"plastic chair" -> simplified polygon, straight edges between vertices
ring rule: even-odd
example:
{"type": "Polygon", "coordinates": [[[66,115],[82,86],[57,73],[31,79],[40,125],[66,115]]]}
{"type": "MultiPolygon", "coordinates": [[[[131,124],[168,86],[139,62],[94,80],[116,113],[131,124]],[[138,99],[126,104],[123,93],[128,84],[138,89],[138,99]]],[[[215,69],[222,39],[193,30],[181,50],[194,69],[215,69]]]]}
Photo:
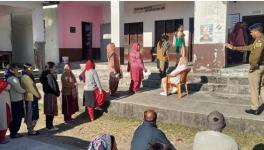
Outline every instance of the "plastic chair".
{"type": "Polygon", "coordinates": [[[188,73],[192,70],[189,68],[187,69],[186,69],[182,71],[178,74],[180,77],[179,82],[175,84],[176,83],[171,83],[170,80],[171,76],[167,76],[166,81],[167,87],[166,85],[167,89],[167,93],[168,91],[171,87],[177,87],[177,89],[178,97],[181,98],[182,96],[182,94],[181,85],[184,84],[186,93],[187,96],[189,92],[188,90],[187,77],[188,73]]]}

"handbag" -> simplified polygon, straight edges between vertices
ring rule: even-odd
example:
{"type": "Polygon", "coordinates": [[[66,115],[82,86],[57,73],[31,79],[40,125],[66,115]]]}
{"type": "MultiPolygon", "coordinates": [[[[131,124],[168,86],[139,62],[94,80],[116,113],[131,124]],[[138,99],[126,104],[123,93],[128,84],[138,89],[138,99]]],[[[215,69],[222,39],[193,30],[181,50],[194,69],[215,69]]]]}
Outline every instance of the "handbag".
{"type": "Polygon", "coordinates": [[[107,92],[102,89],[102,93],[99,92],[101,91],[97,88],[95,91],[96,103],[96,107],[99,107],[103,106],[104,102],[105,103],[107,93],[105,93],[107,92]]]}

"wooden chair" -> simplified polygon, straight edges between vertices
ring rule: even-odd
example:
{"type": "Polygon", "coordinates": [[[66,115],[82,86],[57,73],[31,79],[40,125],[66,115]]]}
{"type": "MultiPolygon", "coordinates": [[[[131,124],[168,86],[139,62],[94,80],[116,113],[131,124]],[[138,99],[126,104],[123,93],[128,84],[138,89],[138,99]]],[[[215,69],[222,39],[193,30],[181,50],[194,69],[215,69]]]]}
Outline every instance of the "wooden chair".
{"type": "Polygon", "coordinates": [[[175,84],[176,83],[171,83],[170,80],[171,76],[167,76],[166,81],[167,87],[166,85],[167,89],[167,93],[168,91],[171,87],[177,87],[177,89],[178,97],[180,98],[182,97],[182,93],[181,86],[183,84],[185,85],[186,95],[188,95],[188,90],[187,77],[188,73],[192,70],[190,69],[191,68],[187,69],[179,73],[180,77],[180,78],[179,82],[175,84]]]}

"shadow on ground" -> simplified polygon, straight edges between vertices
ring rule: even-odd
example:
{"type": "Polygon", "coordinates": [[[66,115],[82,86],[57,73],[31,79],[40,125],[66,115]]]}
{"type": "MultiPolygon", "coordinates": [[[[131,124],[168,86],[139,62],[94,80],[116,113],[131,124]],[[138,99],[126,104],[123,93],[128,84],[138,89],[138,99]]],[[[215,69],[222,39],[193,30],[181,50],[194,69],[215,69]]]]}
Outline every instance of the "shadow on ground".
{"type": "Polygon", "coordinates": [[[41,142],[57,146],[65,149],[69,149],[73,150],[83,149],[83,150],[88,148],[90,141],[86,141],[78,138],[66,136],[54,135],[47,136],[46,134],[44,134],[34,137],[27,137],[30,139],[37,140],[41,142]]]}
{"type": "Polygon", "coordinates": [[[189,93],[189,94],[193,94],[197,92],[201,91],[201,89],[203,85],[208,83],[208,78],[205,76],[201,76],[200,79],[200,81],[192,83],[188,83],[188,87],[190,92],[189,93]]]}

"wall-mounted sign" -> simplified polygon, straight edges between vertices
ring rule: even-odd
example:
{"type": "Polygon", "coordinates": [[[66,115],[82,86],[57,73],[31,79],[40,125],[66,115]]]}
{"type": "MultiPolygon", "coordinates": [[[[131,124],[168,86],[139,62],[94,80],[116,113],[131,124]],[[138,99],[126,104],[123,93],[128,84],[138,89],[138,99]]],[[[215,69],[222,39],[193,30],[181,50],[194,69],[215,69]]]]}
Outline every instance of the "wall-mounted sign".
{"type": "Polygon", "coordinates": [[[165,8],[165,4],[157,4],[159,5],[146,6],[142,7],[134,8],[134,13],[139,13],[146,12],[155,11],[164,10],[165,8]]]}
{"type": "Polygon", "coordinates": [[[236,14],[230,14],[229,13],[228,18],[227,22],[228,20],[227,24],[228,22],[227,27],[229,30],[233,29],[233,27],[234,27],[236,23],[240,21],[240,14],[238,13],[236,14]]]}

